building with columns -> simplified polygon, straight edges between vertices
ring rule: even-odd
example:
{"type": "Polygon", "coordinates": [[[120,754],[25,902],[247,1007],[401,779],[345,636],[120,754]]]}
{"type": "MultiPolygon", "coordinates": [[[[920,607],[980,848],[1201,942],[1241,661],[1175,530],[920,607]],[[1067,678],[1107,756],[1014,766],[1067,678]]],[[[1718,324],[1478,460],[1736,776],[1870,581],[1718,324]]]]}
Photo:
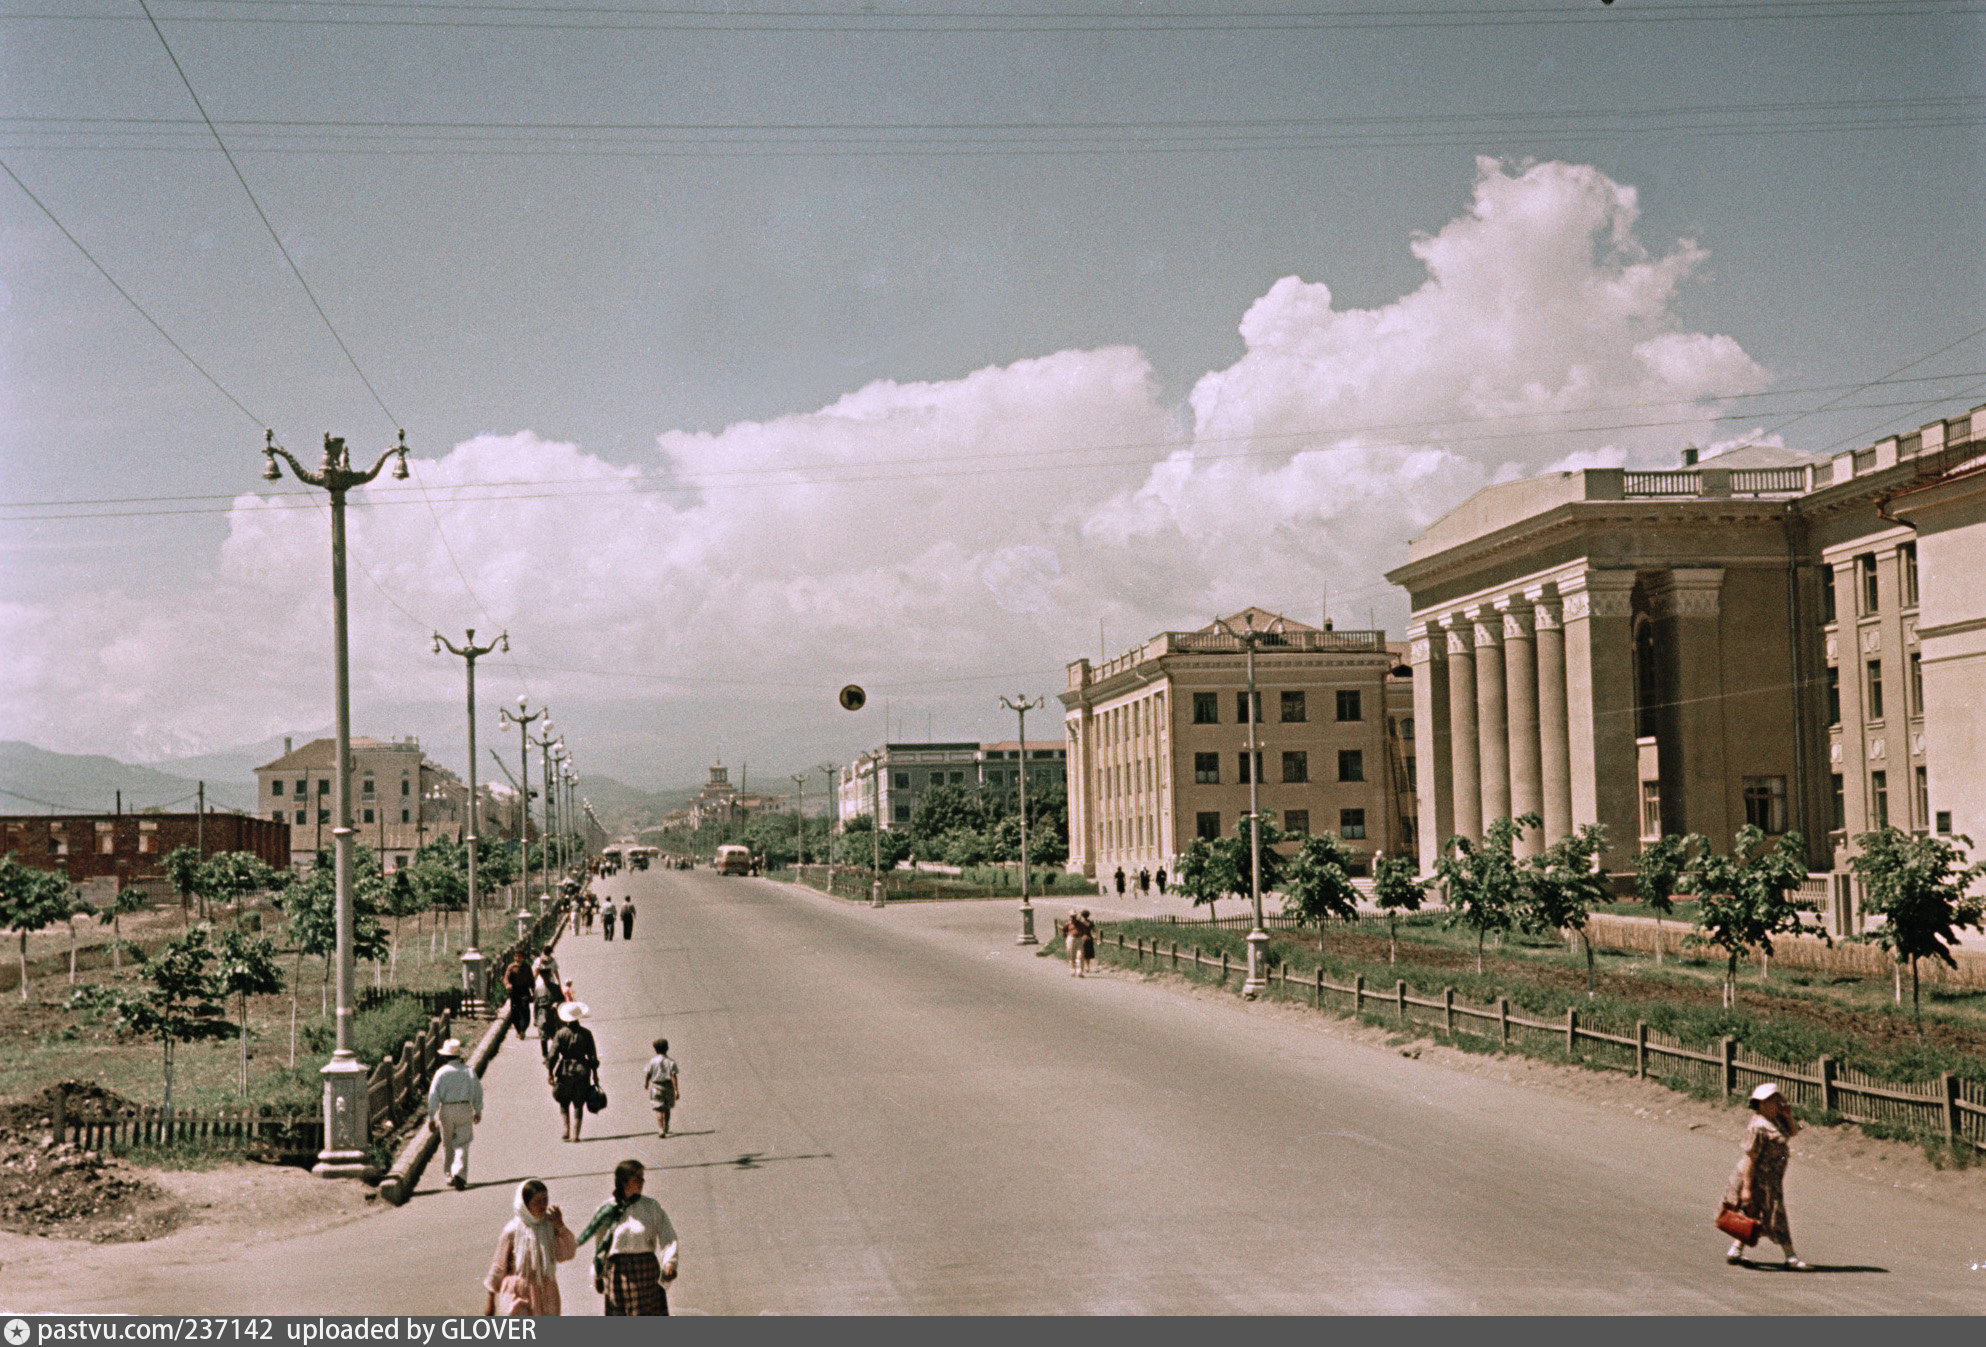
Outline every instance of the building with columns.
{"type": "MultiPolygon", "coordinates": [[[[1949,726],[1928,719],[1919,625],[1920,570],[1913,527],[1890,505],[1900,497],[1939,510],[1935,482],[1974,452],[1969,415],[1830,458],[1756,445],[1662,472],[1591,468],[1494,485],[1467,501],[1410,544],[1408,562],[1388,576],[1411,593],[1416,712],[1429,758],[1420,778],[1421,862],[1430,867],[1448,836],[1479,838],[1490,821],[1537,811],[1545,826],[1522,840],[1527,854],[1589,822],[1607,826],[1609,870],[1627,870],[1641,840],[1696,831],[1723,848],[1748,821],[1770,833],[1801,832],[1814,870],[1845,867],[1854,834],[1887,824],[1923,831],[1951,822],[1940,810],[1939,737],[1986,706],[1953,678],[1949,726]]],[[[1975,532],[1940,572],[1949,583],[1986,560],[1975,532]]],[[[1976,773],[1975,760],[1951,754],[1945,768],[1952,790],[1976,773]]],[[[1942,637],[1965,624],[1959,617],[1936,628],[1942,637]]]]}
{"type": "Polygon", "coordinates": [[[1248,812],[1251,769],[1258,774],[1258,806],[1291,833],[1331,832],[1365,855],[1413,847],[1416,827],[1414,707],[1408,672],[1382,632],[1320,630],[1254,607],[1196,631],[1165,632],[1099,666],[1084,658],[1070,665],[1064,694],[1069,790],[1069,870],[1099,880],[1117,870],[1171,869],[1192,840],[1230,835],[1248,812]],[[1257,762],[1250,765],[1246,653],[1231,631],[1251,627],[1268,634],[1256,651],[1257,762]]]}

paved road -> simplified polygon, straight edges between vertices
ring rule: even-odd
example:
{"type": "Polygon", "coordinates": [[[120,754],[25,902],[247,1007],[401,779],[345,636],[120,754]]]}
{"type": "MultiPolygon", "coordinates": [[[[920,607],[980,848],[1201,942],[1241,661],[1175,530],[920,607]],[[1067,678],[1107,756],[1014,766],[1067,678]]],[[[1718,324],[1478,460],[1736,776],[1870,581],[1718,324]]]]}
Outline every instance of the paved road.
{"type": "MultiPolygon", "coordinates": [[[[1794,1168],[1788,1196],[1805,1257],[1843,1270],[1805,1276],[1727,1268],[1708,1220],[1734,1155],[1736,1135],[1686,1133],[1317,1033],[1291,1020],[1116,979],[1071,980],[1056,962],[1014,947],[1012,904],[903,904],[879,913],[765,880],[726,879],[702,871],[623,874],[610,883],[639,896],[634,944],[568,936],[559,959],[593,1009],[611,1102],[593,1141],[562,1145],[532,1043],[506,1045],[487,1076],[491,1104],[467,1194],[424,1188],[407,1207],[211,1267],[176,1266],[89,1293],[101,1309],[469,1312],[516,1180],[541,1173],[575,1224],[603,1197],[614,1161],[639,1155],[685,1242],[676,1305],[701,1313],[1986,1312],[1986,1233],[1962,1212],[1858,1180],[1794,1168]],[[682,1136],[650,1135],[637,1080],[650,1037],[666,1032],[684,1069],[682,1136]]],[[[568,1313],[598,1313],[582,1257],[563,1277],[568,1313]]]]}

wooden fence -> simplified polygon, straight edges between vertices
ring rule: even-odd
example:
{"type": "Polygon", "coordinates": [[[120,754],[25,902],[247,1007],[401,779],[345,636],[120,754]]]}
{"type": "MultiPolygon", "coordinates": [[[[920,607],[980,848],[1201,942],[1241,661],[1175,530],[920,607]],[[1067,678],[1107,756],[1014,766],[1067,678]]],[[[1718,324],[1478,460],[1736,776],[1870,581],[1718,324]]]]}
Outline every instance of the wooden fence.
{"type": "MultiPolygon", "coordinates": [[[[1309,978],[1293,975],[1288,965],[1276,964],[1267,972],[1271,985],[1322,1008],[1328,997],[1346,998],[1354,1015],[1391,1010],[1396,1022],[1495,1039],[1501,1048],[1547,1047],[1638,1075],[1716,1090],[1727,1098],[1743,1096],[1764,1081],[1777,1083],[1790,1101],[1852,1122],[1890,1124],[1986,1149],[1986,1085],[1943,1072],[1937,1080],[1912,1083],[1889,1082],[1842,1068],[1827,1055],[1810,1064],[1795,1064],[1752,1054],[1728,1036],[1712,1051],[1692,1048],[1638,1021],[1632,1034],[1611,1033],[1580,1025],[1577,1009],[1569,1008],[1562,1023],[1541,1022],[1513,1014],[1507,997],[1491,1007],[1459,1001],[1454,987],[1444,988],[1439,999],[1413,995],[1404,979],[1387,988],[1368,987],[1362,974],[1345,986],[1327,980],[1321,967],[1309,978]]],[[[1226,985],[1236,966],[1224,949],[1209,957],[1199,948],[1138,938],[1129,944],[1121,932],[1102,941],[1125,962],[1141,968],[1217,969],[1220,983],[1226,985]]]]}

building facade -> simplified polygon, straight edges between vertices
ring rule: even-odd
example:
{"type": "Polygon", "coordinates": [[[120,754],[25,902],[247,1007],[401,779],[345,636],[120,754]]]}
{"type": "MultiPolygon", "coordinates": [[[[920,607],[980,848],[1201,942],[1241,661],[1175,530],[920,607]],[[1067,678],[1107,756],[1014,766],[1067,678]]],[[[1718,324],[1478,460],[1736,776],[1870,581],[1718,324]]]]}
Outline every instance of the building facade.
{"type": "MultiPolygon", "coordinates": [[[[1722,849],[1747,822],[1771,834],[1801,832],[1813,870],[1844,867],[1856,833],[1886,825],[1922,831],[1937,824],[1936,724],[1928,735],[1920,619],[1921,567],[1914,527],[1890,507],[1897,495],[1946,471],[1970,451],[1971,417],[1957,417],[1832,459],[1755,446],[1666,471],[1592,470],[1555,474],[1489,487],[1428,529],[1389,578],[1410,591],[1416,714],[1431,750],[1420,784],[1424,869],[1448,836],[1479,838],[1490,821],[1536,811],[1545,826],[1522,840],[1527,854],[1590,822],[1607,826],[1609,870],[1627,870],[1642,840],[1698,832],[1722,849]]],[[[1953,760],[1954,781],[1973,769],[1953,760]]]]}
{"type": "Polygon", "coordinates": [[[203,860],[217,854],[249,851],[277,870],[290,866],[290,826],[283,821],[226,812],[90,815],[0,815],[0,854],[12,853],[24,864],[64,873],[76,884],[114,880],[116,889],[137,885],[154,886],[165,882],[161,867],[165,856],[182,845],[198,848],[203,860]]]}
{"type": "Polygon", "coordinates": [[[1031,789],[1062,787],[1066,781],[1066,747],[1060,740],[1035,740],[1023,746],[1017,741],[986,743],[977,741],[889,743],[865,753],[837,772],[835,786],[836,816],[842,826],[855,817],[871,817],[880,801],[884,828],[908,827],[921,796],[934,787],[949,786],[970,789],[1017,790],[1023,769],[1031,789]]]}
{"type": "Polygon", "coordinates": [[[1068,666],[1068,687],[1062,695],[1068,749],[1070,870],[1094,878],[1111,872],[1172,867],[1192,840],[1229,835],[1248,814],[1251,774],[1256,775],[1259,807],[1289,833],[1333,832],[1365,855],[1413,846],[1417,822],[1415,732],[1411,678],[1381,632],[1316,629],[1257,608],[1193,632],[1164,632],[1102,666],[1084,659],[1068,666]],[[1248,759],[1247,653],[1230,628],[1269,632],[1255,656],[1257,762],[1248,759]]]}
{"type": "MultiPolygon", "coordinates": [[[[467,789],[454,774],[427,759],[415,738],[391,741],[360,737],[352,739],[352,809],[357,842],[374,850],[388,870],[409,866],[422,844],[445,836],[459,843],[467,832],[467,789]]],[[[256,769],[259,810],[267,819],[289,823],[293,864],[308,868],[319,851],[330,847],[335,820],[334,784],[335,740],[323,737],[256,769]]]]}

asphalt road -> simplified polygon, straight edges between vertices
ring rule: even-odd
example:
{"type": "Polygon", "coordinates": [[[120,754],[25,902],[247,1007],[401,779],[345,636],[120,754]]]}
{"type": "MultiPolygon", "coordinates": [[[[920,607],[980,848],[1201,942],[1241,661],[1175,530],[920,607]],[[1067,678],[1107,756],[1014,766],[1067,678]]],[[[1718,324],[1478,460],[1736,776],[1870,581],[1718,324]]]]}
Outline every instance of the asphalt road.
{"type": "MultiPolygon", "coordinates": [[[[904,904],[879,912],[768,881],[663,871],[616,876],[613,891],[635,890],[640,911],[633,944],[567,935],[559,959],[592,1009],[611,1103],[584,1144],[563,1145],[532,1042],[506,1044],[486,1078],[490,1103],[466,1194],[425,1186],[406,1207],[210,1266],[168,1266],[115,1287],[78,1288],[93,1309],[471,1313],[516,1181],[541,1174],[576,1228],[604,1195],[614,1162],[638,1155],[684,1241],[676,1306],[699,1313],[1979,1313],[1986,1310],[1986,1233],[1964,1212],[1864,1181],[1801,1169],[1796,1146],[1788,1200],[1803,1256],[1826,1270],[1804,1275],[1726,1267],[1709,1219],[1735,1156],[1737,1134],[1688,1133],[1318,1033],[1291,1019],[1120,979],[1070,979],[1063,964],[1014,946],[1012,903],[904,904]],[[652,1136],[638,1077],[656,1034],[667,1034],[685,1074],[677,1137],[652,1136]]],[[[563,1275],[567,1313],[599,1313],[583,1254],[563,1275]]]]}

